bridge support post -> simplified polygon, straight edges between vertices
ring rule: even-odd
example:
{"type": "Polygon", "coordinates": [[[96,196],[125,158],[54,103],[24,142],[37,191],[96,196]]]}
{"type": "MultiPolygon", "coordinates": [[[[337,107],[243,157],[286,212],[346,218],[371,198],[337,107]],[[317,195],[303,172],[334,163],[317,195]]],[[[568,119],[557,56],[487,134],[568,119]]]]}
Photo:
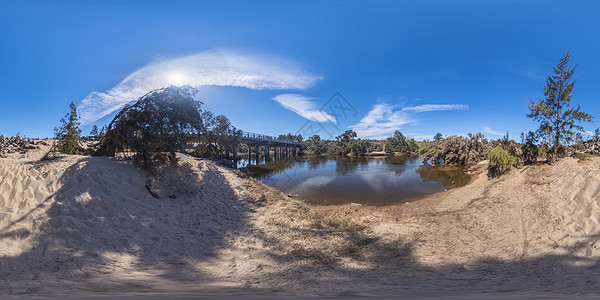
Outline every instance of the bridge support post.
{"type": "Polygon", "coordinates": [[[186,154],[186,146],[187,142],[185,137],[183,137],[181,143],[180,151],[182,154],[186,154]]]}
{"type": "Polygon", "coordinates": [[[269,144],[268,142],[265,146],[265,158],[268,158],[269,156],[269,147],[270,149],[269,144]]]}
{"type": "Polygon", "coordinates": [[[237,153],[237,146],[234,146],[233,149],[233,164],[234,168],[237,168],[237,160],[238,162],[237,153]]]}
{"type": "Polygon", "coordinates": [[[251,157],[252,159],[251,152],[251,147],[252,146],[248,145],[248,164],[252,163],[251,162],[251,157]]]}
{"type": "Polygon", "coordinates": [[[256,157],[256,165],[260,164],[259,163],[259,146],[257,146],[255,147],[256,157]]]}

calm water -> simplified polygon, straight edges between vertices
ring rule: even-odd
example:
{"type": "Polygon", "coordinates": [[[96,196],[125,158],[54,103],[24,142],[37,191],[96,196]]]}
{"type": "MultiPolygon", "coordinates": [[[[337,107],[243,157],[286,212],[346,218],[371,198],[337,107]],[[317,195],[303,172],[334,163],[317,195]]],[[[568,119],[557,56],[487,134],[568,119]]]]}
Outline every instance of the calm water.
{"type": "MultiPolygon", "coordinates": [[[[374,205],[401,203],[468,183],[470,178],[461,167],[440,165],[436,166],[424,164],[419,159],[394,156],[387,157],[296,157],[287,160],[273,161],[259,161],[258,166],[253,159],[253,165],[247,166],[247,173],[254,177],[261,179],[263,183],[276,188],[286,193],[298,194],[312,203],[324,205],[335,204],[346,204],[351,202],[374,205]]],[[[238,166],[243,167],[247,165],[248,160],[242,160],[238,166]]]]}

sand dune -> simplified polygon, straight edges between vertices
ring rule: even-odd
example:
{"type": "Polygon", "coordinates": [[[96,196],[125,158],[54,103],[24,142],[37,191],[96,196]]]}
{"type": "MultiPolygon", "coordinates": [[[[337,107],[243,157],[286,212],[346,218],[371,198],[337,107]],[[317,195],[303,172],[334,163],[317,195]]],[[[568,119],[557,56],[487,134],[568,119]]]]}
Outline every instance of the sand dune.
{"type": "Polygon", "coordinates": [[[37,162],[43,149],[30,154],[0,159],[0,294],[80,295],[90,293],[149,293],[169,295],[206,292],[226,294],[332,295],[385,296],[407,293],[412,295],[517,291],[522,295],[563,292],[600,293],[600,282],[596,281],[600,256],[597,243],[600,232],[600,174],[600,158],[580,162],[569,157],[551,166],[532,166],[513,171],[500,179],[488,180],[481,164],[473,183],[407,205],[384,207],[353,206],[313,207],[265,186],[259,182],[205,160],[180,155],[179,165],[162,168],[157,176],[151,177],[127,160],[103,157],[67,156],[45,162],[37,162]],[[145,187],[149,183],[160,198],[153,197],[145,187]]]}

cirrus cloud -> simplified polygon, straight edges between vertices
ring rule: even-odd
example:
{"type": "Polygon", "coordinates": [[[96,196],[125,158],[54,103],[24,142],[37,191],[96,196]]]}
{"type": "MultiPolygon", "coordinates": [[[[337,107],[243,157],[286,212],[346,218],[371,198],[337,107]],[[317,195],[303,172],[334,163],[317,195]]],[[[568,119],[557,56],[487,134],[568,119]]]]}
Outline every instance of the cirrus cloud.
{"type": "Polygon", "coordinates": [[[318,109],[316,104],[310,100],[315,98],[308,97],[300,94],[282,94],[271,98],[281,104],[284,108],[288,109],[309,120],[317,122],[336,122],[335,118],[325,112],[318,109]]]}
{"type": "Polygon", "coordinates": [[[384,103],[378,103],[373,106],[372,110],[368,112],[366,116],[357,124],[348,127],[355,131],[359,137],[366,138],[383,138],[388,136],[396,130],[399,130],[402,125],[408,124],[416,122],[416,118],[413,114],[427,112],[453,110],[468,110],[470,106],[461,104],[425,104],[416,106],[402,107],[401,109],[399,105],[392,105],[384,103]]]}
{"type": "Polygon", "coordinates": [[[390,133],[398,129],[403,125],[414,122],[414,121],[404,110],[396,110],[398,106],[384,103],[380,103],[374,105],[371,111],[368,112],[366,116],[362,118],[358,124],[348,126],[356,132],[359,137],[366,138],[378,138],[390,133]]]}
{"type": "Polygon", "coordinates": [[[488,126],[484,126],[483,128],[486,133],[499,136],[503,136],[504,134],[493,130],[488,126]]]}
{"type": "Polygon", "coordinates": [[[435,111],[456,110],[468,110],[469,106],[468,105],[458,104],[425,104],[423,105],[414,106],[410,107],[406,107],[401,110],[406,111],[411,111],[416,113],[425,112],[435,111]]]}
{"type": "Polygon", "coordinates": [[[191,55],[166,60],[149,64],[132,73],[110,90],[103,92],[93,92],[84,99],[78,108],[83,124],[91,123],[107,115],[133,100],[137,99],[152,90],[171,85],[210,86],[218,86],[241,87],[257,90],[304,89],[311,87],[322,77],[306,72],[295,62],[280,58],[268,57],[256,54],[244,54],[231,51],[207,51],[191,55]]]}

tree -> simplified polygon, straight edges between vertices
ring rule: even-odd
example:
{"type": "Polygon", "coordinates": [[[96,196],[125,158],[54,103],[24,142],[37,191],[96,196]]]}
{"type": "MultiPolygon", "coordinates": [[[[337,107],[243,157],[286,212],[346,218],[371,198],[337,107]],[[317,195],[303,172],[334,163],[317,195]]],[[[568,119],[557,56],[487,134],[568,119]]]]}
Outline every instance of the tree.
{"type": "Polygon", "coordinates": [[[103,126],[100,130],[99,134],[100,136],[104,136],[106,134],[107,130],[108,130],[107,125],[103,125],[103,126]]]}
{"type": "Polygon", "coordinates": [[[530,130],[527,134],[521,133],[521,141],[522,145],[521,146],[522,156],[525,163],[535,162],[537,160],[539,148],[536,144],[537,140],[537,137],[535,133],[530,130]]]}
{"type": "Polygon", "coordinates": [[[357,137],[357,133],[352,130],[346,130],[345,132],[337,136],[336,135],[336,139],[340,144],[344,145],[347,144],[350,140],[354,139],[357,137]]]}
{"type": "Polygon", "coordinates": [[[241,131],[232,126],[230,121],[225,115],[219,115],[215,116],[211,111],[203,111],[201,115],[202,123],[204,124],[201,136],[202,142],[198,149],[198,154],[211,156],[219,158],[223,155],[227,156],[235,151],[240,142],[241,135],[241,131]]]}
{"type": "Polygon", "coordinates": [[[433,140],[436,141],[441,141],[443,139],[443,135],[442,134],[438,132],[438,133],[434,135],[433,140]]]}
{"type": "Polygon", "coordinates": [[[93,125],[93,126],[90,132],[90,136],[94,137],[99,135],[98,127],[97,125],[93,125]]]}
{"type": "Polygon", "coordinates": [[[282,134],[278,135],[277,139],[291,142],[296,142],[301,143],[303,140],[303,138],[301,134],[296,135],[289,133],[287,134],[282,134]]]}
{"type": "Polygon", "coordinates": [[[77,113],[76,107],[72,101],[70,104],[70,111],[65,117],[60,119],[61,126],[54,128],[57,141],[57,146],[59,151],[66,154],[74,154],[79,142],[81,132],[79,118],[77,113]]]}
{"type": "Polygon", "coordinates": [[[133,104],[125,106],[115,117],[108,126],[106,133],[100,142],[95,154],[102,155],[114,156],[117,151],[131,150],[144,168],[150,169],[154,160],[164,157],[163,153],[167,153],[170,160],[175,162],[175,152],[179,151],[185,143],[186,134],[195,134],[200,133],[202,126],[199,110],[202,103],[194,99],[197,90],[187,86],[179,87],[173,86],[152,91],[140,98],[133,104]]]}
{"type": "Polygon", "coordinates": [[[314,154],[321,154],[327,152],[328,148],[327,147],[327,142],[322,140],[320,136],[315,134],[316,135],[314,135],[310,137],[305,141],[306,147],[308,151],[313,153],[314,154]]]}
{"type": "Polygon", "coordinates": [[[581,132],[584,128],[578,123],[585,122],[590,122],[593,117],[586,113],[582,112],[579,105],[575,108],[571,108],[570,103],[575,82],[572,78],[576,68],[569,69],[568,65],[569,61],[569,51],[560,60],[558,64],[554,69],[554,75],[547,77],[546,84],[544,91],[545,98],[534,102],[528,100],[530,113],[526,116],[540,123],[538,133],[546,138],[552,146],[553,160],[557,158],[559,147],[564,143],[570,143],[575,136],[575,132],[581,132]]]}
{"type": "Polygon", "coordinates": [[[411,152],[416,151],[418,147],[414,139],[407,139],[400,131],[396,130],[392,137],[387,138],[386,143],[386,149],[391,151],[404,152],[411,152]]]}

